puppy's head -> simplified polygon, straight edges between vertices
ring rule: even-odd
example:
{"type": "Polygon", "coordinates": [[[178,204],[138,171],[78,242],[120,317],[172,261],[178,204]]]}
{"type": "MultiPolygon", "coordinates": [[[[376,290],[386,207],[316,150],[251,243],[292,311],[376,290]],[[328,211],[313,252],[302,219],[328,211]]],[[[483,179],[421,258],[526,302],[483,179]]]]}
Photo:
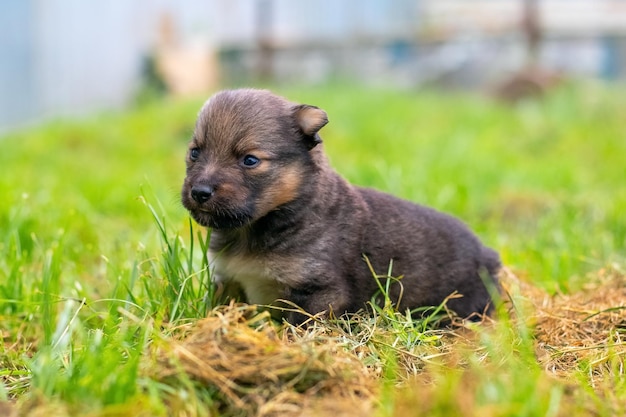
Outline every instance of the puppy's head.
{"type": "Polygon", "coordinates": [[[294,104],[265,90],[241,89],[220,92],[209,99],[201,109],[187,155],[187,169],[182,191],[182,202],[199,224],[217,229],[226,229],[242,227],[255,221],[283,205],[297,198],[305,175],[314,167],[312,151],[321,141],[318,132],[328,121],[326,113],[317,107],[294,104]]]}

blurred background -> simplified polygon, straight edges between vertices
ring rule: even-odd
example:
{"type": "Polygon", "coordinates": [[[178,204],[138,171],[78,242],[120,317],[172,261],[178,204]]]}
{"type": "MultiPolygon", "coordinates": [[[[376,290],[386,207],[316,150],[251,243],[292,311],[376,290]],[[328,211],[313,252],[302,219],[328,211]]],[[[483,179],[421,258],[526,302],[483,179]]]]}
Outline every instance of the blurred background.
{"type": "Polygon", "coordinates": [[[342,80],[409,89],[431,86],[485,91],[508,100],[541,93],[566,77],[591,77],[608,80],[626,80],[626,0],[317,0],[313,2],[281,0],[149,0],[90,2],[79,0],[1,0],[0,5],[0,130],[9,130],[53,117],[74,116],[104,109],[119,108],[155,94],[171,94],[179,96],[203,96],[222,86],[281,84],[318,84],[342,80]]]}

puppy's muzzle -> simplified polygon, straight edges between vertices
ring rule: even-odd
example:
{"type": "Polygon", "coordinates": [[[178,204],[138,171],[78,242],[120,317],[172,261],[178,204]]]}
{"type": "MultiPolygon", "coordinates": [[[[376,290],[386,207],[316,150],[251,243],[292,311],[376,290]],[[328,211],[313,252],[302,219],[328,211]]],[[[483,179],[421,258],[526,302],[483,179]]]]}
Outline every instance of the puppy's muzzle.
{"type": "Polygon", "coordinates": [[[197,203],[202,204],[208,201],[213,195],[215,191],[214,188],[208,185],[194,185],[191,190],[191,196],[197,203]]]}

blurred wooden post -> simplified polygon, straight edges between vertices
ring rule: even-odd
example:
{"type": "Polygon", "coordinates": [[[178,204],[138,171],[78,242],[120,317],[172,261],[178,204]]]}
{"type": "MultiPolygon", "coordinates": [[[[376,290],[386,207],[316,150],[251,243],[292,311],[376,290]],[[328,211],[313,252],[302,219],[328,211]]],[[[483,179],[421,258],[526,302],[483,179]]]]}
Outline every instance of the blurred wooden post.
{"type": "Polygon", "coordinates": [[[560,76],[552,71],[541,68],[540,57],[541,44],[543,39],[543,33],[540,20],[539,0],[522,0],[521,30],[524,37],[526,53],[526,59],[523,67],[517,72],[497,85],[493,92],[495,96],[505,101],[512,102],[531,97],[542,97],[548,89],[558,84],[560,80],[560,76]]]}
{"type": "Polygon", "coordinates": [[[522,30],[524,34],[526,43],[527,59],[526,65],[529,67],[536,67],[538,63],[539,59],[540,46],[542,39],[542,32],[540,24],[540,18],[539,13],[538,0],[523,0],[522,30]]]}
{"type": "Polygon", "coordinates": [[[272,80],[273,76],[273,67],[274,49],[272,33],[274,13],[273,12],[273,0],[258,0],[256,14],[258,55],[257,68],[257,77],[262,81],[272,80]]]}

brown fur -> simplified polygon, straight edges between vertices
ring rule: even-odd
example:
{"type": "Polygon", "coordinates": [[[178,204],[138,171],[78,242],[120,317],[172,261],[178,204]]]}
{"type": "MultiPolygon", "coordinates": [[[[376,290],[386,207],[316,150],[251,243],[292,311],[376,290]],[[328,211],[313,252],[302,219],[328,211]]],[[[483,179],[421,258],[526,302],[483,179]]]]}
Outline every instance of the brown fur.
{"type": "MultiPolygon", "coordinates": [[[[485,284],[498,288],[496,277],[500,264],[498,254],[481,244],[468,228],[459,221],[445,214],[372,190],[350,185],[329,166],[318,133],[328,120],[325,112],[314,106],[294,104],[267,91],[246,89],[220,92],[207,101],[200,112],[187,157],[187,172],[182,191],[182,202],[199,224],[213,228],[209,252],[216,281],[225,285],[230,295],[241,287],[248,303],[268,304],[284,298],[312,314],[332,310],[337,314],[360,310],[376,294],[378,287],[366,262],[367,257],[377,274],[386,274],[391,262],[393,276],[402,276],[401,282],[391,285],[391,296],[401,309],[438,305],[455,290],[464,297],[449,300],[448,306],[462,317],[489,312],[492,302],[485,284]]],[[[293,322],[302,322],[303,316],[291,312],[286,318],[293,322]]]]}

